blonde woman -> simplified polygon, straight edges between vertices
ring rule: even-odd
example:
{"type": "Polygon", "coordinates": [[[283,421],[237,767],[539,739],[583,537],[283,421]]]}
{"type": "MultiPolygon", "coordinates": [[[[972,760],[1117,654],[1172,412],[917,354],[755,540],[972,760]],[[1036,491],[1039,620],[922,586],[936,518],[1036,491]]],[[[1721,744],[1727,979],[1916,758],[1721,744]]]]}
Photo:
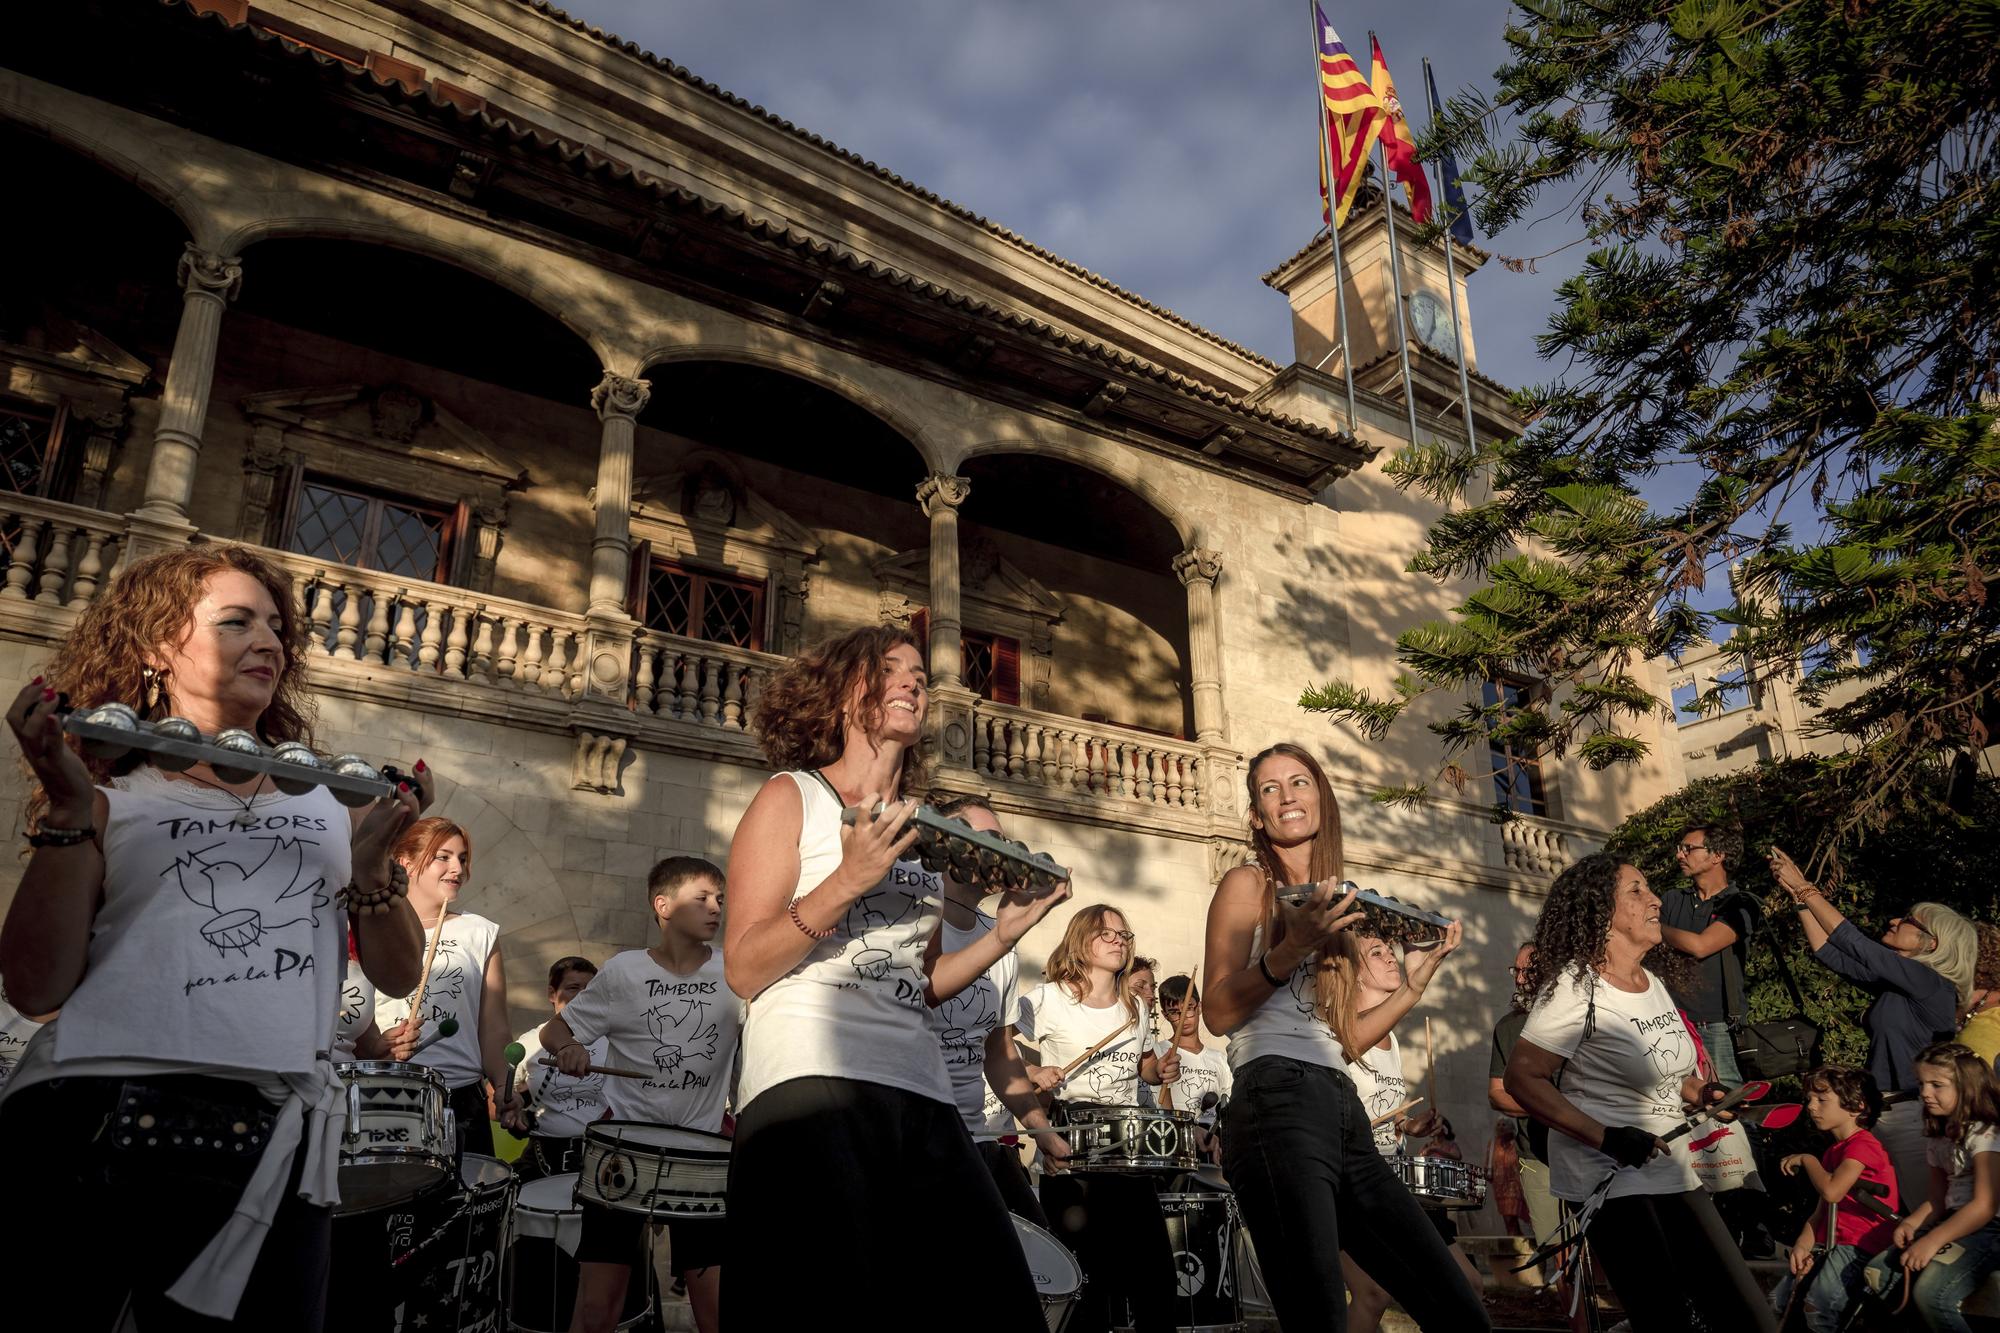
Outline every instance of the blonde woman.
{"type": "MultiPolygon", "coordinates": [[[[1122,913],[1103,903],[1078,909],[1045,966],[1046,981],[1020,997],[1010,1035],[1040,1044],[1042,1064],[1028,1070],[1035,1087],[1067,1103],[1137,1106],[1140,1088],[1178,1077],[1179,1051],[1156,1057],[1150,1039],[1151,1011],[1130,989],[1135,937],[1122,913]],[[1064,1077],[1063,1069],[1102,1041],[1101,1048],[1064,1077]]],[[[1143,1333],[1174,1328],[1172,1250],[1150,1180],[1116,1173],[1096,1172],[1085,1174],[1046,1174],[1040,1200],[1057,1236],[1074,1251],[1088,1278],[1070,1327],[1075,1330],[1108,1329],[1113,1313],[1129,1302],[1133,1327],[1143,1333]]]]}
{"type": "MultiPolygon", "coordinates": [[[[1342,872],[1341,825],[1335,796],[1319,763],[1297,744],[1281,743],[1257,755],[1249,766],[1250,832],[1256,862],[1224,875],[1209,908],[1203,975],[1208,981],[1206,1012],[1209,1029],[1227,1037],[1234,1092],[1222,1124],[1224,1165],[1246,1224],[1256,1238],[1264,1277],[1280,1323],[1288,1330],[1341,1330],[1347,1326],[1347,1298],[1341,1272],[1326,1256],[1344,1249],[1427,1330],[1480,1330],[1491,1326],[1481,1303],[1455,1271],[1455,1262],[1422,1211],[1380,1156],[1332,1021],[1340,937],[1361,918],[1336,888],[1342,872]],[[1276,899],[1278,886],[1316,884],[1309,901],[1295,907],[1276,899]]],[[[1369,1016],[1389,1018],[1372,1038],[1360,1029],[1356,1048],[1372,1047],[1407,1007],[1384,1003],[1369,1016]]]]}

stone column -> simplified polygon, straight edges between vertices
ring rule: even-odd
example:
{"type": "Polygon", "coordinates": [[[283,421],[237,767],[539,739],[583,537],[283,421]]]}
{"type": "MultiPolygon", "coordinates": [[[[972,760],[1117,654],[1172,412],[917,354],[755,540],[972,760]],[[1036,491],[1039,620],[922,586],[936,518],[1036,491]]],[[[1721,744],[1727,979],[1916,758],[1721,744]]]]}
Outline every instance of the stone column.
{"type": "Polygon", "coordinates": [[[630,556],[630,513],[636,419],[650,398],[650,382],[609,373],[592,391],[590,401],[602,424],[599,462],[595,494],[595,528],[588,612],[592,615],[620,615],[624,613],[630,556]]]}
{"type": "Polygon", "coordinates": [[[214,373],[222,316],[225,306],[240,290],[242,274],[240,257],[215,255],[189,242],[176,270],[184,292],[183,307],[162,397],[140,514],[151,520],[173,524],[186,522],[214,373]]]}
{"type": "Polygon", "coordinates": [[[932,685],[958,685],[962,677],[961,647],[960,570],[957,509],[969,495],[968,479],[935,473],[920,483],[915,496],[930,522],[929,609],[929,672],[932,685]]]}
{"type": "Polygon", "coordinates": [[[1193,546],[1175,556],[1171,566],[1186,589],[1189,632],[1190,670],[1196,740],[1217,743],[1223,739],[1224,727],[1220,674],[1221,656],[1215,587],[1222,566],[1219,552],[1193,546]]]}

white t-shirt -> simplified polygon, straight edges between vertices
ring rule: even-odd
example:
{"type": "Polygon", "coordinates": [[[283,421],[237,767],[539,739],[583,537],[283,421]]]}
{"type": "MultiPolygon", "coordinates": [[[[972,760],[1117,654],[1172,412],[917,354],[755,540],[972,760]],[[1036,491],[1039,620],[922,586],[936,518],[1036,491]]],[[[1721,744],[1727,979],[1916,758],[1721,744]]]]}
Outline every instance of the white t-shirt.
{"type": "MultiPolygon", "coordinates": [[[[1393,1030],[1389,1035],[1387,1047],[1370,1049],[1359,1060],[1343,1063],[1342,1068],[1353,1082],[1365,1115],[1371,1121],[1390,1112],[1410,1100],[1408,1083],[1404,1076],[1399,1042],[1393,1030]]],[[[1403,1142],[1394,1120],[1373,1126],[1371,1132],[1377,1151],[1386,1157],[1402,1152],[1403,1142]]]]}
{"type": "Polygon", "coordinates": [[[1118,1036],[1071,1074],[1055,1095],[1066,1100],[1116,1105],[1138,1105],[1141,1057],[1150,1050],[1150,1012],[1135,998],[1140,1020],[1134,1025],[1123,1002],[1099,1009],[1085,1005],[1065,985],[1045,982],[1019,997],[1014,1022],[1020,1034],[1040,1044],[1043,1065],[1065,1066],[1124,1024],[1118,1036]]]}
{"type": "MultiPolygon", "coordinates": [[[[975,1140],[993,1139],[1015,1132],[1014,1119],[988,1085],[984,1063],[986,1038],[1014,1009],[1018,975],[1018,958],[1011,950],[966,988],[932,1011],[951,1088],[963,1122],[975,1140]]],[[[992,931],[994,919],[978,913],[972,927],[961,929],[941,921],[941,949],[948,953],[964,949],[992,931]]]]}
{"type": "MultiPolygon", "coordinates": [[[[1310,957],[1289,975],[1286,986],[1274,990],[1230,1036],[1225,1053],[1231,1070],[1239,1075],[1251,1061],[1264,1056],[1278,1056],[1337,1069],[1344,1067],[1344,1054],[1329,1025],[1315,1015],[1316,992],[1315,981],[1316,961],[1310,957]]],[[[1260,924],[1253,932],[1251,947],[1252,968],[1263,952],[1264,928],[1260,924]]]]}
{"type": "MultiPolygon", "coordinates": [[[[587,1124],[604,1116],[603,1086],[608,1076],[594,1073],[578,1080],[562,1073],[558,1068],[539,1064],[543,1050],[539,1025],[515,1038],[526,1052],[515,1072],[515,1088],[521,1095],[525,1106],[536,1111],[535,1136],[565,1138],[581,1136],[587,1124]]],[[[608,1040],[602,1037],[584,1045],[593,1065],[614,1064],[607,1058],[608,1040]]]]}
{"type": "Polygon", "coordinates": [[[332,1059],[337,1062],[351,1062],[356,1060],[356,1042],[374,1019],[376,988],[366,977],[357,961],[348,959],[339,1002],[340,1006],[333,1038],[332,1059]]]}
{"type": "Polygon", "coordinates": [[[1967,1124],[1965,1140],[1957,1144],[1940,1137],[1926,1137],[1925,1142],[1926,1160],[1929,1165],[1945,1172],[1948,1178],[1946,1207],[1954,1211],[1970,1201],[1975,1187],[1973,1159],[1979,1153],[2000,1152],[2000,1128],[1975,1121],[1967,1124]]]}
{"type": "MultiPolygon", "coordinates": [[[[447,913],[424,993],[423,1039],[434,1036],[445,1017],[456,1018],[458,1030],[418,1054],[413,1062],[436,1070],[453,1090],[473,1084],[484,1077],[479,1024],[485,969],[499,937],[497,924],[479,915],[452,911],[447,913]]],[[[384,1033],[408,1017],[411,997],[376,996],[376,1024],[384,1033]]],[[[425,931],[425,946],[428,951],[434,930],[425,931]]]]}
{"type": "Polygon", "coordinates": [[[645,1080],[616,1077],[605,1080],[603,1103],[612,1118],[646,1121],[714,1133],[722,1127],[742,1025],[743,1004],[726,985],[722,950],[713,949],[709,958],[693,975],[679,976],[662,967],[646,949],[617,953],[565,1009],[562,1017],[577,1040],[588,1044],[604,1037],[610,1042],[604,1063],[616,1068],[658,1071],[645,1080]]]}
{"type": "MultiPolygon", "coordinates": [[[[1215,1123],[1215,1109],[1201,1110],[1202,1101],[1206,1093],[1215,1092],[1219,1100],[1230,1092],[1233,1082],[1225,1051],[1213,1046],[1205,1046],[1199,1053],[1181,1049],[1179,1078],[1174,1084],[1162,1086],[1161,1091],[1171,1088],[1175,1109],[1197,1113],[1197,1122],[1205,1127],[1215,1123]]],[[[1164,1057],[1173,1047],[1171,1040],[1156,1043],[1154,1050],[1156,1057],[1164,1057]]]]}
{"type": "Polygon", "coordinates": [[[29,1041],[42,1025],[15,1010],[4,998],[0,998],[0,1088],[4,1088],[29,1041]]]}
{"type": "MultiPolygon", "coordinates": [[[[1680,1084],[1697,1069],[1694,1042],[1663,982],[1649,972],[1647,991],[1630,994],[1581,969],[1573,968],[1558,981],[1552,993],[1531,1008],[1520,1038],[1568,1061],[1559,1079],[1563,1096],[1604,1126],[1632,1126],[1660,1135],[1684,1122],[1680,1084]],[[1594,1029],[1585,1037],[1586,1017],[1593,996],[1595,1007],[1594,1029]]],[[[1608,1173],[1617,1172],[1608,1197],[1686,1192],[1700,1186],[1686,1152],[1655,1156],[1642,1168],[1618,1168],[1611,1158],[1563,1134],[1551,1134],[1551,1193],[1571,1202],[1585,1200],[1608,1173]]]]}
{"type": "MultiPolygon", "coordinates": [[[[951,1106],[955,1103],[924,994],[923,956],[940,920],[941,878],[913,860],[897,863],[876,887],[852,903],[830,937],[816,942],[799,964],[753,999],[744,1023],[738,1105],[746,1108],[766,1089],[799,1077],[836,1077],[896,1088],[951,1106]]],[[[807,772],[787,772],[801,797],[800,872],[791,897],[795,901],[823,883],[841,863],[840,804],[819,778],[807,772]]]]}
{"type": "Polygon", "coordinates": [[[298,796],[240,797],[141,767],[106,789],[104,900],[91,927],[85,973],[53,1027],[57,1063],[100,1057],[135,1057],[214,1070],[236,1068],[281,1074],[310,1072],[329,1047],[346,951],[346,919],[334,896],[351,878],[351,823],[346,811],[323,787],[298,796]]]}

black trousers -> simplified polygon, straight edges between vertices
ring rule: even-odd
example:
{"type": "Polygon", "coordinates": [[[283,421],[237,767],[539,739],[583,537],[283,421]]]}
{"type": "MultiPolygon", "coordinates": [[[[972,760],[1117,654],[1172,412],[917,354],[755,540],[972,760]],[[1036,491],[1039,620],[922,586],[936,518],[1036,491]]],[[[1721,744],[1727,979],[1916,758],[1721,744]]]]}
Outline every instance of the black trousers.
{"type": "Polygon", "coordinates": [[[461,1157],[468,1152],[490,1156],[494,1155],[494,1144],[483,1079],[449,1091],[448,1104],[454,1114],[457,1139],[457,1153],[461,1157]]]}
{"type": "Polygon", "coordinates": [[[1225,1168],[1244,1222],[1254,1237],[1263,1277],[1281,1326],[1289,1333],[1344,1332],[1347,1300],[1337,1254],[1344,1250],[1429,1333],[1463,1333],[1491,1328],[1479,1294],[1471,1290],[1438,1232],[1378,1153],[1351,1079],[1327,1066],[1267,1055],[1239,1070],[1222,1128],[1225,1168]]]}
{"type": "Polygon", "coordinates": [[[1718,1330],[1775,1333],[1776,1316],[1747,1267],[1707,1192],[1698,1188],[1682,1194],[1629,1196],[1607,1200],[1589,1225],[1588,1242],[1637,1333],[1684,1333],[1691,1323],[1686,1312],[1691,1305],[1706,1326],[1718,1330]]]}
{"type": "MultiPolygon", "coordinates": [[[[163,1294],[230,1218],[256,1162],[117,1146],[111,1131],[126,1081],[116,1078],[67,1078],[22,1088],[0,1104],[0,1140],[16,1146],[7,1174],[5,1207],[0,1207],[0,1253],[55,1265],[37,1274],[19,1273],[2,1306],[6,1327],[102,1333],[115,1327],[129,1300],[143,1333],[210,1333],[283,1329],[317,1333],[324,1325],[331,1259],[331,1210],[301,1201],[295,1193],[305,1157],[303,1146],[233,1322],[195,1315],[163,1294]]],[[[148,1076],[145,1084],[250,1115],[270,1112],[270,1104],[247,1084],[200,1076],[148,1076]]]]}
{"type": "Polygon", "coordinates": [[[1045,1230],[1049,1229],[1048,1221],[1018,1149],[995,1141],[981,1141],[976,1143],[977,1150],[997,1186],[1009,1212],[1045,1230]]]}
{"type": "Polygon", "coordinates": [[[721,1298],[731,1326],[739,1329],[848,1328],[895,1324],[910,1312],[933,1312],[957,1333],[1016,1333],[1045,1327],[1041,1304],[1005,1203],[952,1104],[848,1078],[796,1078],[760,1093],[738,1118],[728,1184],[721,1298]],[[976,1287],[968,1287],[967,1273],[977,1271],[976,1287]]]}
{"type": "Polygon", "coordinates": [[[1075,1255],[1087,1278],[1065,1333],[1103,1333],[1112,1327],[1130,1327],[1137,1333],[1170,1333],[1176,1327],[1177,1289],[1172,1247],[1158,1198],[1159,1184],[1153,1176],[1107,1171],[1071,1171],[1043,1176],[1041,1198],[1052,1231],[1075,1255]]]}

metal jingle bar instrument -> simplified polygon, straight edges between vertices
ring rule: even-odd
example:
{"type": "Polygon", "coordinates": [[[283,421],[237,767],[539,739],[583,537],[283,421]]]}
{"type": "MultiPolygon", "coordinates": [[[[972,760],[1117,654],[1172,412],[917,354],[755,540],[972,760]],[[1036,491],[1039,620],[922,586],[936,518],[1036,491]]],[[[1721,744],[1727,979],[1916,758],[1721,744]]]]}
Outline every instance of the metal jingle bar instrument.
{"type": "MultiPolygon", "coordinates": [[[[1362,888],[1352,880],[1339,883],[1339,895],[1353,894],[1353,906],[1361,909],[1368,924],[1368,932],[1386,940],[1412,948],[1425,949],[1436,947],[1443,940],[1445,931],[1453,924],[1451,918],[1404,903],[1393,897],[1362,888]]],[[[1276,890],[1276,899],[1291,906],[1303,906],[1318,891],[1318,885],[1309,883],[1282,887],[1276,890]]]]}
{"type": "Polygon", "coordinates": [[[136,749],[148,755],[156,766],[174,771],[205,763],[225,782],[243,782],[260,775],[269,776],[282,793],[298,795],[324,785],[344,806],[357,807],[396,795],[400,773],[390,765],[377,769],[355,754],[324,759],[302,743],[288,741],[268,750],[249,732],[234,729],[209,738],[184,719],[168,718],[155,722],[140,720],[128,705],[112,703],[64,714],[63,731],[80,739],[91,756],[112,760],[136,749]]]}
{"type": "MultiPolygon", "coordinates": [[[[1020,891],[1046,892],[1070,878],[1069,871],[1044,854],[1033,852],[1025,844],[973,828],[964,820],[941,814],[930,805],[919,805],[909,818],[906,827],[916,829],[919,839],[912,850],[925,869],[935,873],[949,872],[962,883],[983,885],[989,892],[1020,891]]],[[[857,825],[864,813],[859,807],[846,807],[841,815],[844,824],[857,825]]],[[[869,819],[879,818],[891,807],[880,802],[868,814],[869,819]]]]}

